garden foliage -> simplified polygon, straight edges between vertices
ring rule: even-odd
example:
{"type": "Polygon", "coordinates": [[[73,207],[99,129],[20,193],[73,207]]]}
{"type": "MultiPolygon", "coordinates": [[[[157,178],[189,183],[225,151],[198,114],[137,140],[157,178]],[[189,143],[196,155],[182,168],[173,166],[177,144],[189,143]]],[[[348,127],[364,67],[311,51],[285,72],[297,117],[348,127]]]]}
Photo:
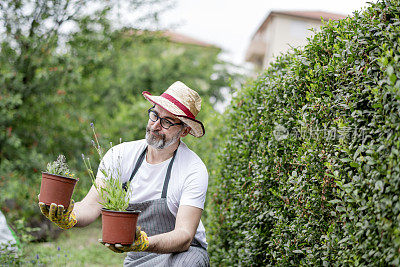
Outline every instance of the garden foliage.
{"type": "Polygon", "coordinates": [[[220,154],[220,174],[212,195],[213,225],[208,235],[214,238],[209,248],[215,265],[236,266],[356,265],[395,266],[400,265],[400,155],[400,1],[388,0],[372,4],[361,12],[355,12],[352,16],[337,22],[329,21],[309,41],[305,47],[282,56],[253,83],[247,86],[234,101],[225,121],[229,121],[224,147],[220,154]]]}

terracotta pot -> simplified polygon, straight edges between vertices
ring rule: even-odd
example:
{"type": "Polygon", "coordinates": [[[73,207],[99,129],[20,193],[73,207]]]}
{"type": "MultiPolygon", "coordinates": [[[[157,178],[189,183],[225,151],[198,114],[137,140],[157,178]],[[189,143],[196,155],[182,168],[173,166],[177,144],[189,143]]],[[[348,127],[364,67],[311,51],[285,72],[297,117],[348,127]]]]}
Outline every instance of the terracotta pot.
{"type": "Polygon", "coordinates": [[[55,203],[58,205],[62,205],[66,208],[69,206],[73,191],[76,183],[78,179],[71,178],[42,172],[42,177],[39,201],[44,203],[49,206],[51,203],[55,203]]]}
{"type": "Polygon", "coordinates": [[[111,244],[119,244],[126,245],[133,244],[135,237],[136,228],[138,217],[141,211],[115,211],[102,208],[102,238],[103,242],[111,244]]]}

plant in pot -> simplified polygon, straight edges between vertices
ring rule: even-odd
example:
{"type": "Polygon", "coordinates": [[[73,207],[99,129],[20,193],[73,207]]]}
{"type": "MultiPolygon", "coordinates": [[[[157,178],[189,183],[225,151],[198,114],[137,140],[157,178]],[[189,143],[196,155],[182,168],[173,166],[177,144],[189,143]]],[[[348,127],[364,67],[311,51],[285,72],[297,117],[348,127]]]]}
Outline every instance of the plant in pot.
{"type": "Polygon", "coordinates": [[[39,201],[49,205],[52,203],[56,203],[58,205],[63,205],[65,209],[69,206],[72,195],[76,184],[79,179],[78,178],[74,178],[74,174],[70,171],[68,166],[64,155],[59,155],[57,160],[47,164],[47,168],[45,172],[42,172],[42,177],[40,193],[39,197],[39,201]]]}
{"type": "MultiPolygon", "coordinates": [[[[85,164],[87,170],[92,180],[94,186],[99,194],[101,200],[99,203],[103,205],[102,214],[102,239],[104,243],[127,245],[134,243],[137,222],[140,211],[129,210],[129,198],[131,195],[131,190],[121,182],[121,173],[120,169],[121,157],[118,155],[116,159],[116,163],[109,167],[106,166],[103,160],[103,150],[98,140],[93,123],[90,124],[94,135],[94,140],[92,140],[92,144],[99,156],[99,170],[104,178],[99,179],[95,176],[90,163],[90,159],[82,154],[82,158],[85,164]]],[[[114,153],[111,141],[109,153],[114,153]]],[[[113,154],[112,158],[115,159],[113,154]]]]}

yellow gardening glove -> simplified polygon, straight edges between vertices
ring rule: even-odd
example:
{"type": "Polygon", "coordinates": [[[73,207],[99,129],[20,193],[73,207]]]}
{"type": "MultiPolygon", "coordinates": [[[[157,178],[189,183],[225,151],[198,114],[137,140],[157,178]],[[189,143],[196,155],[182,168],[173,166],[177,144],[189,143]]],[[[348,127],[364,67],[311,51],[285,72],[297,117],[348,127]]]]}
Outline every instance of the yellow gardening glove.
{"type": "Polygon", "coordinates": [[[111,250],[117,253],[132,252],[130,251],[136,252],[145,251],[149,246],[149,241],[146,233],[145,232],[140,230],[140,227],[137,227],[136,230],[135,241],[133,244],[129,245],[113,244],[109,244],[104,242],[100,239],[98,241],[107,247],[111,250]]]}
{"type": "Polygon", "coordinates": [[[62,229],[69,229],[73,227],[77,222],[76,216],[74,212],[73,213],[74,202],[72,199],[67,210],[65,212],[64,210],[64,206],[53,203],[50,206],[50,208],[43,203],[44,202],[39,202],[39,206],[41,211],[43,215],[62,229]]]}

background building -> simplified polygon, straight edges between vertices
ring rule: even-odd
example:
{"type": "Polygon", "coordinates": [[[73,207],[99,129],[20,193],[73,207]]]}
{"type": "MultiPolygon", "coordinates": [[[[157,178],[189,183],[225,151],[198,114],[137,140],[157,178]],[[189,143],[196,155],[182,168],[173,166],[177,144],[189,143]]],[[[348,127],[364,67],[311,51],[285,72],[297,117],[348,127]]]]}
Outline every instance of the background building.
{"type": "Polygon", "coordinates": [[[307,41],[307,37],[309,37],[314,33],[309,29],[318,29],[323,24],[321,18],[325,21],[342,19],[346,17],[345,15],[316,11],[271,11],[256,31],[252,38],[246,53],[246,61],[253,63],[256,69],[267,67],[276,57],[290,49],[290,47],[296,47],[305,45],[307,41]]]}

